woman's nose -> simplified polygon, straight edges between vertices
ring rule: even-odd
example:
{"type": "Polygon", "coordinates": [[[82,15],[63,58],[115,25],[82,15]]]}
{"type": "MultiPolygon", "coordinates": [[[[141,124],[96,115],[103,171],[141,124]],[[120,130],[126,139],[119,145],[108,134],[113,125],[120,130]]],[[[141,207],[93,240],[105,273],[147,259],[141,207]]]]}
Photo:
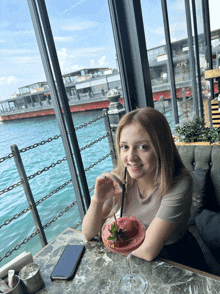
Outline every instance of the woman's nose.
{"type": "Polygon", "coordinates": [[[130,151],[128,155],[128,160],[132,161],[136,159],[137,159],[138,156],[135,150],[130,150],[130,151]]]}

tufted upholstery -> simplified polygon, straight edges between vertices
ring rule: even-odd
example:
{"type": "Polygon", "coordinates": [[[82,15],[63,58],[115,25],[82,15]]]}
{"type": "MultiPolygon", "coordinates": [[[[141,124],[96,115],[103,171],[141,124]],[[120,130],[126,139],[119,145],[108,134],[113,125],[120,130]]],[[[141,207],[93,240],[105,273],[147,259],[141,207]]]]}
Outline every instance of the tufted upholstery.
{"type": "Polygon", "coordinates": [[[178,151],[183,162],[185,166],[189,171],[196,170],[202,168],[210,168],[211,170],[211,175],[212,181],[214,185],[216,197],[219,204],[220,206],[220,145],[209,146],[209,145],[205,146],[193,145],[179,145],[181,146],[177,146],[178,151]]]}
{"type": "MultiPolygon", "coordinates": [[[[189,171],[196,170],[202,168],[210,168],[211,172],[211,178],[214,185],[216,198],[220,206],[220,145],[209,146],[209,145],[205,146],[197,145],[181,145],[177,147],[178,151],[183,162],[185,166],[189,171]]],[[[214,258],[212,253],[199,234],[196,225],[192,225],[189,229],[194,236],[197,240],[202,250],[207,264],[211,273],[220,276],[220,262],[214,258]]]]}

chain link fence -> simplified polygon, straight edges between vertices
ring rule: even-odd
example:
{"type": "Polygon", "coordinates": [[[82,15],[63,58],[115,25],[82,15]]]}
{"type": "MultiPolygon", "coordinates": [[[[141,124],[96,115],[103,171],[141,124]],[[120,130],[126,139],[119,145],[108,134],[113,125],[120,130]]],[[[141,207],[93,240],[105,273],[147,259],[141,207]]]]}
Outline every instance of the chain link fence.
{"type": "MultiPolygon", "coordinates": [[[[0,256],[0,262],[5,258],[9,257],[13,252],[19,249],[23,245],[40,233],[38,229],[26,238],[20,243],[14,246],[12,250],[7,251],[1,258],[0,256]]],[[[55,136],[21,149],[18,151],[21,153],[28,151],[51,142],[60,138],[62,135],[55,135],[55,136]]],[[[27,179],[30,180],[43,173],[55,167],[68,159],[65,156],[63,159],[60,159],[56,162],[49,165],[31,175],[28,176],[27,179]]],[[[30,205],[22,210],[22,211],[7,219],[0,225],[0,229],[5,226],[9,225],[12,221],[16,220],[23,215],[28,212],[32,209],[32,205],[30,205]]],[[[45,201],[72,182],[72,180],[70,179],[54,190],[39,200],[35,202],[36,206],[45,201]]],[[[78,202],[74,201],[62,211],[59,213],[43,226],[44,230],[57,220],[59,218],[63,216],[63,214],[70,210],[78,202]]],[[[0,196],[24,184],[22,178],[21,180],[6,188],[0,191],[0,196]]],[[[106,134],[97,139],[81,148],[80,152],[98,143],[108,137],[110,135],[107,131],[106,134]]],[[[81,129],[105,117],[107,113],[103,113],[103,114],[94,119],[76,127],[75,130],[81,129]]],[[[111,152],[107,154],[86,168],[85,169],[85,173],[91,169],[98,164],[107,158],[112,154],[112,150],[111,152]]],[[[1,158],[0,159],[0,164],[7,160],[14,157],[13,152],[1,158]]],[[[75,230],[83,222],[79,221],[74,227],[75,230]]],[[[89,193],[94,189],[95,185],[89,189],[89,193]]]]}

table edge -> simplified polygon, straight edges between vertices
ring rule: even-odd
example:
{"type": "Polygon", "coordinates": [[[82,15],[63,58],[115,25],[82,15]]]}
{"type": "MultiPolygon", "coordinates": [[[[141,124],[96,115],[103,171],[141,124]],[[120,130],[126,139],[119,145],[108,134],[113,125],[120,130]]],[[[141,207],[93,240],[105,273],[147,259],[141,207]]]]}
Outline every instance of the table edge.
{"type": "Polygon", "coordinates": [[[39,254],[46,248],[55,240],[66,231],[69,230],[73,231],[74,232],[78,233],[82,235],[82,232],[72,228],[68,227],[66,229],[58,235],[45,246],[41,248],[41,250],[37,252],[34,256],[34,258],[38,256],[38,254],[39,254]]]}

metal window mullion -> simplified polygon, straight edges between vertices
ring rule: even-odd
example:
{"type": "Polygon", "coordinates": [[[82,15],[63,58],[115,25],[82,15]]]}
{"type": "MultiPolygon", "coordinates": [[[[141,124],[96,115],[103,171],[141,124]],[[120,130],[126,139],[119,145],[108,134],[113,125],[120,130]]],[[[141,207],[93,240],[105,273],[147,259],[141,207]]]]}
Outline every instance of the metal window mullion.
{"type": "Polygon", "coordinates": [[[46,38],[50,56],[53,67],[55,79],[57,83],[57,87],[59,95],[62,105],[66,119],[66,123],[68,128],[71,144],[75,155],[75,160],[77,165],[78,171],[79,176],[83,192],[83,193],[87,208],[89,208],[90,202],[90,195],[86,178],[82,160],[79,147],[71,114],[67,96],[62,76],[59,65],[59,63],[55,46],[49,21],[45,4],[45,2],[41,0],[37,0],[38,2],[40,12],[43,26],[46,38]]]}
{"type": "Polygon", "coordinates": [[[119,18],[116,7],[113,2],[108,0],[109,9],[110,13],[112,26],[115,44],[116,50],[117,59],[120,71],[119,70],[123,93],[124,104],[125,106],[126,112],[130,112],[132,110],[132,106],[131,101],[129,98],[129,90],[126,72],[126,65],[123,54],[123,50],[122,41],[120,35],[119,18]]]}
{"type": "Polygon", "coordinates": [[[199,54],[198,35],[197,25],[196,8],[195,1],[193,0],[191,0],[192,6],[193,25],[194,29],[194,33],[195,49],[195,51],[196,67],[198,78],[198,95],[200,110],[200,115],[202,118],[204,117],[203,108],[202,89],[201,82],[200,63],[199,54]]]}
{"type": "MultiPolygon", "coordinates": [[[[209,9],[208,1],[206,0],[202,0],[202,9],[203,13],[204,27],[205,39],[207,51],[207,57],[209,66],[208,69],[213,69],[212,53],[211,42],[210,26],[209,9]]],[[[209,118],[210,128],[214,127],[213,126],[212,117],[211,103],[211,100],[213,100],[215,95],[214,90],[214,83],[213,79],[211,79],[209,80],[210,84],[210,90],[211,94],[209,100],[209,118]]]]}
{"type": "Polygon", "coordinates": [[[168,68],[170,79],[171,93],[171,97],[173,109],[172,108],[173,113],[174,123],[176,124],[180,123],[179,122],[178,110],[176,93],[175,80],[174,69],[173,60],[171,43],[170,38],[170,32],[168,19],[167,4],[166,0],[161,0],[162,11],[163,15],[164,28],[165,34],[166,44],[166,48],[168,60],[168,68]]]}
{"type": "MultiPolygon", "coordinates": [[[[207,48],[207,53],[209,68],[207,69],[213,69],[212,51],[211,40],[211,33],[210,24],[209,7],[208,0],[202,0],[203,10],[204,23],[205,33],[205,37],[207,48]]],[[[213,79],[208,80],[210,81],[211,98],[214,99],[214,84],[213,79]]]]}
{"type": "Polygon", "coordinates": [[[85,213],[85,209],[81,191],[76,169],[71,149],[69,142],[68,135],[66,128],[57,92],[55,82],[53,78],[53,74],[51,69],[50,62],[47,52],[46,44],[45,43],[40,21],[36,5],[35,0],[27,0],[28,2],[30,12],[37,40],[42,61],[45,73],[51,93],[51,97],[53,101],[53,105],[58,124],[60,130],[61,136],[66,154],[74,189],[75,191],[78,207],[81,219],[83,219],[85,213]]]}
{"type": "Polygon", "coordinates": [[[134,109],[149,106],[153,107],[153,101],[150,75],[144,31],[140,0],[108,0],[109,7],[115,43],[119,66],[125,104],[126,112],[128,112],[134,109]]]}
{"type": "Polygon", "coordinates": [[[185,12],[186,16],[187,32],[188,36],[189,52],[190,63],[192,79],[193,100],[194,104],[194,110],[197,116],[199,116],[198,101],[197,83],[196,78],[196,71],[194,55],[193,43],[192,30],[191,17],[191,13],[190,9],[189,0],[185,0],[185,12]]]}

